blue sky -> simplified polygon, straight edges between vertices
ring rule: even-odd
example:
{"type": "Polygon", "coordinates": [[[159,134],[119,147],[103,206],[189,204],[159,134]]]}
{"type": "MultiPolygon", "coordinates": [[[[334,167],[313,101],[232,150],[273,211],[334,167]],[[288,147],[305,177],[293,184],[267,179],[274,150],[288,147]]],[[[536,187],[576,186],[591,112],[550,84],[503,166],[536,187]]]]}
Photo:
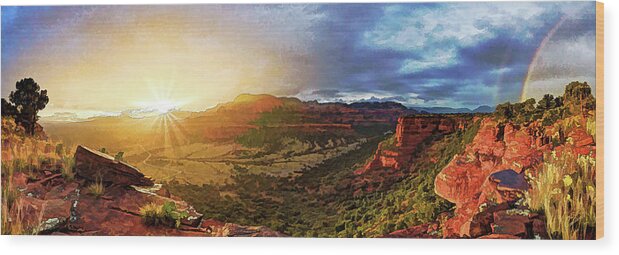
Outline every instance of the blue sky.
{"type": "Polygon", "coordinates": [[[564,85],[571,80],[585,80],[594,85],[595,2],[498,2],[493,3],[271,5],[99,6],[37,7],[2,7],[2,95],[6,96],[19,78],[32,77],[49,90],[52,101],[49,112],[94,111],[117,111],[137,105],[127,103],[105,104],[122,90],[127,96],[124,101],[141,101],[140,96],[157,87],[155,97],[186,102],[187,108],[194,110],[203,109],[231,99],[238,93],[268,93],[283,96],[295,96],[308,100],[330,101],[393,100],[412,106],[429,106],[474,107],[519,100],[523,82],[529,72],[532,97],[544,92],[560,93],[564,85]],[[97,94],[101,99],[78,99],[69,91],[97,94]]]}

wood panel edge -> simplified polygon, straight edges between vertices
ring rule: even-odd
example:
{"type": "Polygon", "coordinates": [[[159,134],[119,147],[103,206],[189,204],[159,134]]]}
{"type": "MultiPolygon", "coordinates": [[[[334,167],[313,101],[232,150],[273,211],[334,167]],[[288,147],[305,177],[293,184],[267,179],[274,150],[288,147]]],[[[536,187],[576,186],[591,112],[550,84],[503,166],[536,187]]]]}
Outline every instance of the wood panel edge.
{"type": "Polygon", "coordinates": [[[596,88],[595,92],[596,96],[596,239],[600,239],[604,237],[604,6],[602,2],[596,2],[596,34],[595,38],[596,58],[596,88]]]}

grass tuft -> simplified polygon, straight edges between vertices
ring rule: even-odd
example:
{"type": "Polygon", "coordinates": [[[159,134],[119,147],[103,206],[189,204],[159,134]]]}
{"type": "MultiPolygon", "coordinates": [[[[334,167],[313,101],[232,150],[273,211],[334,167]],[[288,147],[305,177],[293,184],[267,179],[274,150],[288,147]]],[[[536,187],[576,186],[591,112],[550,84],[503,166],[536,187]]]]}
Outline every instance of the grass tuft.
{"type": "Polygon", "coordinates": [[[178,211],[174,202],[166,202],[163,204],[151,203],[147,204],[140,209],[143,218],[146,225],[153,226],[160,226],[158,225],[180,228],[181,219],[188,217],[188,213],[184,211],[178,211]]]}
{"type": "Polygon", "coordinates": [[[98,178],[95,182],[86,187],[86,192],[96,197],[99,197],[105,193],[105,186],[104,186],[102,181],[98,178]]]}

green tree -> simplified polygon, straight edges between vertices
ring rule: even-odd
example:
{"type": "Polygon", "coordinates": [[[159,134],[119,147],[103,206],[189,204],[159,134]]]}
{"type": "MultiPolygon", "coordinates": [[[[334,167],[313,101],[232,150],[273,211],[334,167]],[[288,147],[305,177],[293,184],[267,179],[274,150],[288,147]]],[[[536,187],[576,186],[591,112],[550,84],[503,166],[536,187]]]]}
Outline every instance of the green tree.
{"type": "Polygon", "coordinates": [[[538,102],[537,108],[541,110],[546,110],[554,108],[558,105],[555,104],[557,103],[553,95],[549,94],[545,94],[542,99],[538,102]]]}
{"type": "Polygon", "coordinates": [[[495,111],[495,115],[500,118],[505,119],[511,119],[513,116],[513,107],[511,103],[509,102],[505,102],[507,103],[499,104],[497,105],[495,111]]]}
{"type": "Polygon", "coordinates": [[[14,118],[17,114],[17,110],[15,106],[3,98],[1,100],[1,113],[2,117],[12,117],[14,118]]]}
{"type": "Polygon", "coordinates": [[[585,110],[591,110],[595,109],[595,98],[593,97],[591,88],[586,82],[582,83],[575,81],[567,85],[565,90],[563,102],[573,111],[585,112],[585,110]]]}
{"type": "Polygon", "coordinates": [[[34,135],[37,122],[39,118],[38,113],[40,110],[44,109],[49,101],[47,94],[47,90],[41,90],[39,85],[31,78],[27,78],[21,80],[16,83],[16,90],[11,92],[9,96],[9,102],[2,98],[2,116],[5,117],[9,116],[14,118],[16,122],[24,128],[29,135],[34,135]]]}

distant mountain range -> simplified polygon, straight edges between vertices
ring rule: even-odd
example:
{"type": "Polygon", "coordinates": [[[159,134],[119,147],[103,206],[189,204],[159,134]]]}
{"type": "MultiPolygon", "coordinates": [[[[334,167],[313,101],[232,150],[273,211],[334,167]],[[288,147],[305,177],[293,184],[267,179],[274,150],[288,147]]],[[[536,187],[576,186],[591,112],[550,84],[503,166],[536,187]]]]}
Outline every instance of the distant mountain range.
{"type": "Polygon", "coordinates": [[[462,108],[440,107],[408,107],[421,113],[445,114],[458,113],[489,113],[494,112],[495,108],[490,106],[484,105],[476,108],[472,110],[468,108],[462,108]]]}
{"type": "MultiPolygon", "coordinates": [[[[193,112],[173,110],[174,115],[179,118],[209,116],[217,112],[231,112],[235,113],[226,117],[250,114],[253,120],[255,114],[259,114],[263,112],[268,112],[275,108],[282,107],[289,110],[293,109],[304,112],[315,112],[309,115],[322,116],[323,119],[325,116],[339,115],[344,114],[343,119],[350,117],[345,115],[356,114],[366,114],[371,112],[372,114],[383,111],[391,113],[406,114],[422,113],[435,114],[472,113],[489,113],[494,111],[494,108],[486,105],[480,106],[472,110],[468,108],[434,107],[422,107],[406,106],[398,102],[388,101],[362,101],[350,103],[335,102],[329,103],[320,103],[316,101],[301,101],[300,99],[292,97],[277,97],[265,94],[240,94],[235,100],[226,103],[222,103],[210,109],[198,112],[193,112]]],[[[77,114],[68,112],[56,113],[50,116],[45,116],[41,118],[41,122],[45,123],[62,122],[76,122],[97,120],[101,118],[118,117],[127,117],[135,119],[139,119],[156,117],[162,113],[152,109],[134,109],[124,111],[116,115],[113,114],[83,118],[78,117],[77,114]]],[[[397,114],[386,119],[397,119],[397,114]]],[[[341,116],[340,119],[331,121],[341,121],[341,116]]]]}

